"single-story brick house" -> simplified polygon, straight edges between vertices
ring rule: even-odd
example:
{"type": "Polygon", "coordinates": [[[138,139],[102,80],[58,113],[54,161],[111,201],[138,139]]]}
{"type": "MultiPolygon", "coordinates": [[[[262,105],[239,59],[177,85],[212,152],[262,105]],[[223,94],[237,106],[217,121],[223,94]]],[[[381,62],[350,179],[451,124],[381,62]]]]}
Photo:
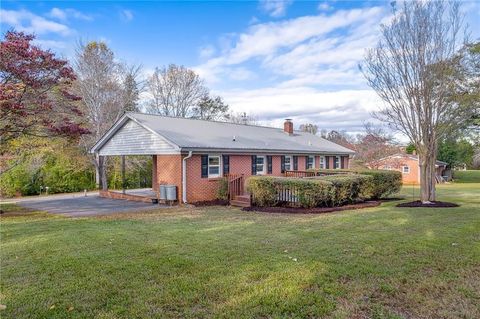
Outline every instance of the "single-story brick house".
{"type": "MultiPolygon", "coordinates": [[[[418,155],[412,154],[403,154],[399,153],[381,159],[375,163],[377,167],[381,169],[392,170],[396,170],[402,172],[402,180],[403,184],[420,184],[420,171],[418,155]]],[[[448,179],[450,175],[447,169],[447,164],[448,163],[436,160],[436,178],[437,182],[442,182],[448,179]]]]}
{"type": "Polygon", "coordinates": [[[349,167],[349,159],[354,153],[353,151],[310,133],[294,131],[292,120],[285,120],[284,129],[250,125],[192,119],[168,117],[138,113],[126,113],[94,146],[91,151],[101,156],[153,155],[153,189],[157,191],[160,184],[176,185],[179,199],[184,203],[211,200],[216,197],[220,178],[236,174],[246,177],[253,175],[263,175],[282,176],[285,171],[296,170],[300,171],[310,168],[340,169],[349,167]]]}

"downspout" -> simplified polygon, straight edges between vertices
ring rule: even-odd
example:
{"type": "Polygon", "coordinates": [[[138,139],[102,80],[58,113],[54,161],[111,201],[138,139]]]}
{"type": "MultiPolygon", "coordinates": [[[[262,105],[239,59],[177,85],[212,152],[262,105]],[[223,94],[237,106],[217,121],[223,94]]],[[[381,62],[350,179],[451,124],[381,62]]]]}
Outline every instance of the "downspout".
{"type": "Polygon", "coordinates": [[[186,160],[192,157],[192,151],[189,151],[188,156],[187,156],[183,158],[182,169],[182,201],[183,203],[187,203],[187,196],[186,183],[186,160]]]}

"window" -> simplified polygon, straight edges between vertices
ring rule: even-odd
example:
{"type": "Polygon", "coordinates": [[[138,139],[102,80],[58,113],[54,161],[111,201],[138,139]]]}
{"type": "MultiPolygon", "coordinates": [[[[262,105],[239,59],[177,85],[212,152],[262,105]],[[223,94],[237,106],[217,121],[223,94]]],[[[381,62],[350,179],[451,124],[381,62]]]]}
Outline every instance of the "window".
{"type": "Polygon", "coordinates": [[[315,156],[308,156],[307,159],[307,167],[305,168],[310,169],[316,168],[315,167],[315,156]]]}
{"type": "Polygon", "coordinates": [[[208,156],[208,177],[210,178],[219,177],[220,175],[220,156],[208,156]]]}
{"type": "Polygon", "coordinates": [[[335,156],[334,161],[334,168],[336,169],[340,169],[340,158],[339,156],[335,156]]]}
{"type": "Polygon", "coordinates": [[[320,169],[325,169],[326,165],[326,161],[324,156],[320,156],[320,169]]]}
{"type": "Polygon", "coordinates": [[[265,156],[257,156],[256,159],[256,170],[257,174],[265,174],[265,156]]]}
{"type": "Polygon", "coordinates": [[[285,170],[287,171],[292,170],[292,157],[290,156],[285,156],[285,170]]]}
{"type": "Polygon", "coordinates": [[[403,166],[402,169],[402,173],[407,174],[411,173],[410,172],[410,167],[408,166],[403,166]]]}

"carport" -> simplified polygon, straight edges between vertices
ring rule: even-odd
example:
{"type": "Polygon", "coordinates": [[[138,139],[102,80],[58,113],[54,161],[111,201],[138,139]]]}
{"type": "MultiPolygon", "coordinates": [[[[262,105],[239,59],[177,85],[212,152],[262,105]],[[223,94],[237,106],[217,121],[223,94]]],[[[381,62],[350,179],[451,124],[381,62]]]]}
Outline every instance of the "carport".
{"type": "Polygon", "coordinates": [[[129,116],[124,116],[92,147],[91,152],[97,156],[101,171],[107,157],[119,156],[121,160],[122,185],[121,190],[109,190],[103,180],[107,176],[100,176],[100,181],[101,189],[99,195],[106,198],[113,199],[120,199],[150,203],[158,202],[157,185],[157,170],[156,155],[169,152],[175,147],[167,142],[162,138],[139,123],[133,120],[129,116]],[[126,189],[125,177],[126,173],[126,156],[151,156],[153,164],[152,167],[152,186],[148,189],[126,189]]]}

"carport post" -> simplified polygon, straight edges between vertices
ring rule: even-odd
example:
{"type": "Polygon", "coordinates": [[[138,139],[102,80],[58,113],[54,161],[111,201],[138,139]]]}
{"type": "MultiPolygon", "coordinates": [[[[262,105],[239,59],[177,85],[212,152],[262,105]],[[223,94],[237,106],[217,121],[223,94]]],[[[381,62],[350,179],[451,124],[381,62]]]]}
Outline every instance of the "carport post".
{"type": "Polygon", "coordinates": [[[126,193],[125,186],[126,186],[125,179],[125,155],[122,155],[121,157],[122,173],[122,193],[124,194],[126,193]]]}

